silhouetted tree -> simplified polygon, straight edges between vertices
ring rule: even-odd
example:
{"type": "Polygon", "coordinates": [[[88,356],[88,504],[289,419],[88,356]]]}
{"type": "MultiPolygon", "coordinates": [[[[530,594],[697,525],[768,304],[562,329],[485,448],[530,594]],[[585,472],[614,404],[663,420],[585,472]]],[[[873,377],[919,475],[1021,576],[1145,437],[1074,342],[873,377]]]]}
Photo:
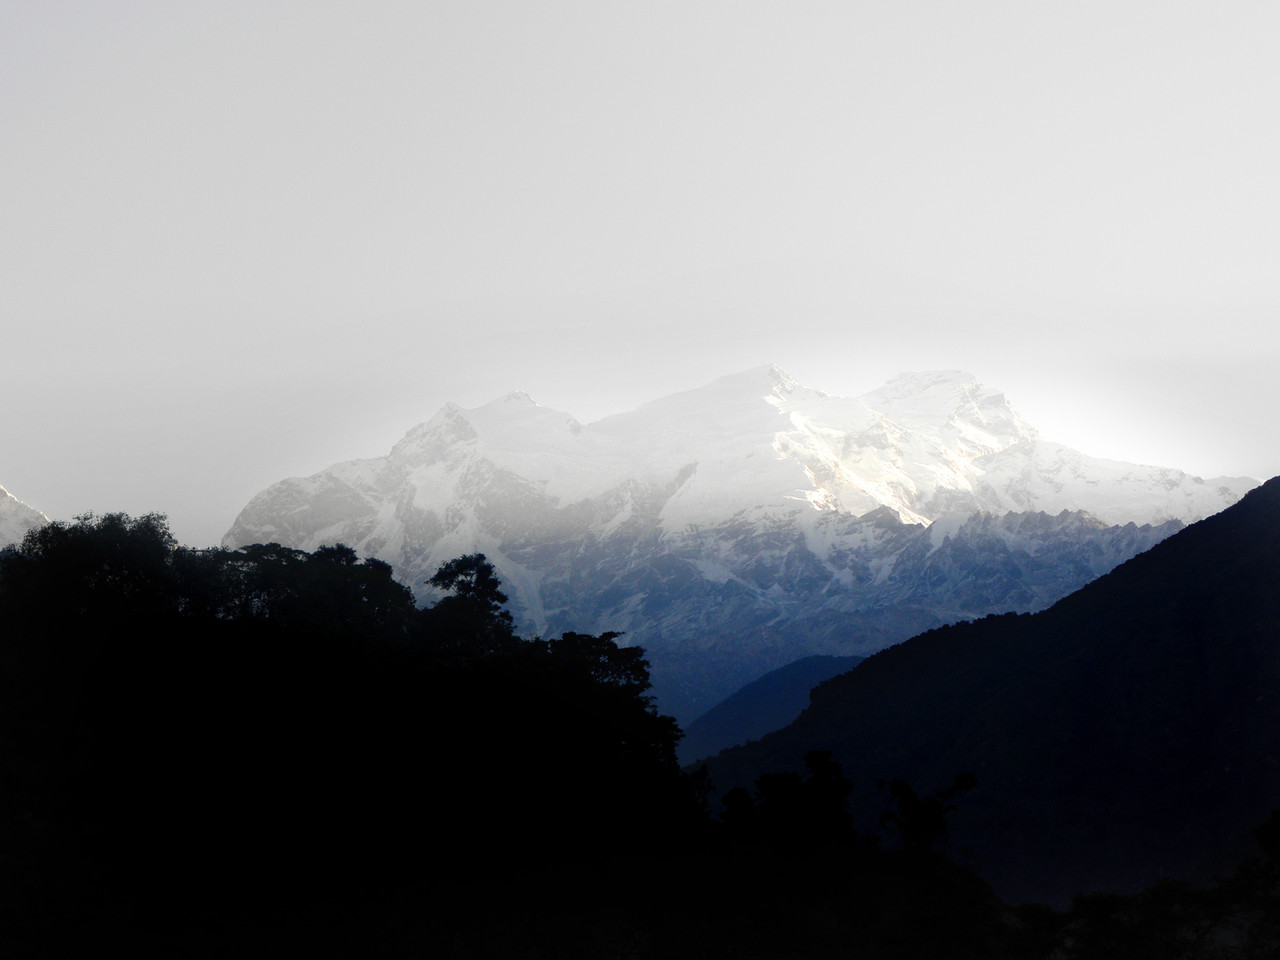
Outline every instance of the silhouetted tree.
{"type": "Polygon", "coordinates": [[[853,785],[844,775],[840,764],[829,750],[808,751],[804,759],[808,776],[805,783],[806,817],[814,832],[830,837],[841,837],[849,835],[852,829],[852,817],[848,809],[848,801],[853,785]]]}
{"type": "Polygon", "coordinates": [[[77,616],[120,618],[163,615],[178,612],[177,581],[171,562],[176,543],[162,514],[149,514],[135,519],[119,512],[103,515],[87,514],[77,517],[74,523],[55,521],[29,530],[17,550],[5,554],[0,581],[1,601],[12,614],[34,614],[45,618],[77,616]]]}
{"type": "Polygon", "coordinates": [[[722,806],[721,821],[738,837],[749,837],[754,833],[756,821],[756,804],[750,792],[744,787],[738,786],[726,792],[721,799],[722,806]]]}
{"type": "Polygon", "coordinates": [[[483,554],[477,553],[457,558],[444,564],[427,582],[432,587],[450,593],[422,613],[422,624],[429,641],[439,647],[467,656],[485,656],[509,648],[516,639],[512,617],[503,607],[508,598],[502,591],[494,568],[483,554]]]}
{"type": "Polygon", "coordinates": [[[562,637],[550,640],[550,652],[560,658],[570,672],[578,673],[592,682],[621,688],[631,695],[643,696],[650,687],[649,666],[641,647],[621,647],[616,642],[621,633],[607,632],[598,636],[567,632],[562,637]]]}
{"type": "Polygon", "coordinates": [[[807,777],[795,771],[764,774],[756,779],[754,797],[743,788],[735,788],[724,795],[722,821],[734,837],[749,842],[762,842],[780,852],[798,854],[841,845],[853,839],[852,821],[846,805],[852,786],[829,751],[811,751],[804,757],[807,777]]]}
{"type": "Polygon", "coordinates": [[[882,782],[879,786],[887,788],[894,803],[894,808],[885,811],[881,818],[882,824],[894,826],[906,850],[921,853],[933,851],[940,843],[945,843],[948,837],[946,815],[955,809],[948,801],[976,786],[976,779],[970,774],[960,774],[950,787],[921,799],[909,784],[901,780],[882,782]]]}

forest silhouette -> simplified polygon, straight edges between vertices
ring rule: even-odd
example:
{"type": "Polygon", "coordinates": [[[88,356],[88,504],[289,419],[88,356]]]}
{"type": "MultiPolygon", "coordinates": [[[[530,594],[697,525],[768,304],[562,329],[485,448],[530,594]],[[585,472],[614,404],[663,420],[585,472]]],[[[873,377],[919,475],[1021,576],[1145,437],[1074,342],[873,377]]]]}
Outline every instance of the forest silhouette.
{"type": "Polygon", "coordinates": [[[708,810],[706,770],[680,770],[675,753],[681,730],[653,706],[644,652],[610,633],[527,639],[516,636],[494,569],[480,553],[454,559],[429,581],[444,597],[422,609],[386,564],[337,545],[307,553],[273,544],[199,551],[177,545],[161,515],[108,514],[41,526],[0,556],[0,813],[4,818],[0,944],[6,956],[78,956],[122,946],[133,956],[313,955],[507,957],[1049,957],[1262,955],[1278,941],[1270,912],[1280,888],[1280,829],[1274,819],[1259,832],[1261,853],[1229,880],[1209,888],[1163,887],[1128,897],[1081,899],[1070,911],[1004,905],[981,879],[946,856],[946,815],[973,781],[961,775],[950,790],[921,798],[904,782],[885,783],[882,836],[857,834],[848,807],[853,785],[830,752],[810,750],[801,771],[768,772],[708,810]]]}

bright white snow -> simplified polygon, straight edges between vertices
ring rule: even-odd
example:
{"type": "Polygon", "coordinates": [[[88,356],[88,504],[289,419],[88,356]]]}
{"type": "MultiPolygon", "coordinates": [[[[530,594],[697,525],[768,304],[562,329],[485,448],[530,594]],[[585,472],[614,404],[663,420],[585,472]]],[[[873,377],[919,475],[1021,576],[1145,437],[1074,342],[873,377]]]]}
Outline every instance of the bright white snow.
{"type": "MultiPolygon", "coordinates": [[[[502,566],[504,543],[553,542],[587,536],[598,541],[645,529],[665,540],[740,522],[798,524],[815,543],[824,540],[816,521],[824,515],[860,516],[885,507],[904,522],[926,524],[947,517],[934,531],[935,545],[965,517],[980,512],[1084,510],[1110,524],[1192,522],[1233,503],[1257,482],[1246,478],[1200,479],[1180,471],[1097,459],[1040,438],[1001,394],[961,371],[906,372],[860,398],[833,397],[799,384],[774,365],[741,372],[586,425],[517,391],[472,410],[448,404],[428,421],[412,429],[386,457],[341,463],[311,477],[279,482],[252,499],[223,540],[229,546],[272,540],[307,549],[338,540],[389,562],[417,582],[453,556],[478,550],[489,553],[515,591],[537,579],[513,560],[502,566]]],[[[540,609],[536,588],[524,601],[528,609],[540,609]]]]}
{"type": "Polygon", "coordinates": [[[42,513],[16,498],[0,485],[0,548],[21,541],[28,530],[49,522],[49,518],[42,513]]]}

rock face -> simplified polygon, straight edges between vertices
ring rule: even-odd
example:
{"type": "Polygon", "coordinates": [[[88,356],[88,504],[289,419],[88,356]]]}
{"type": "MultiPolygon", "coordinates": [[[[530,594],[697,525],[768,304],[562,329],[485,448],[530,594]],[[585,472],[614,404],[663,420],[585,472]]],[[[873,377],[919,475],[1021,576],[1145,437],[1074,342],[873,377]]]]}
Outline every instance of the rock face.
{"type": "Polygon", "coordinates": [[[528,633],[619,630],[649,650],[660,705],[685,720],[753,678],[802,656],[866,654],[942,622],[998,611],[1040,609],[1189,522],[1230,505],[1256,483],[1239,477],[1206,481],[1175,470],[1098,460],[1041,439],[1000,394],[961,372],[904,374],[861,398],[837,398],[803,387],[774,366],[746,371],[587,425],[516,392],[471,411],[451,404],[407,434],[386,457],[341,463],[310,477],[284,480],[252,498],[222,541],[228,546],[274,541],[306,550],[339,541],[387,562],[426,599],[423,583],[445,560],[482,550],[498,569],[518,621],[528,633]]]}
{"type": "Polygon", "coordinates": [[[16,543],[21,541],[28,530],[49,522],[49,518],[42,513],[14,497],[2,486],[0,486],[0,548],[16,543]]]}

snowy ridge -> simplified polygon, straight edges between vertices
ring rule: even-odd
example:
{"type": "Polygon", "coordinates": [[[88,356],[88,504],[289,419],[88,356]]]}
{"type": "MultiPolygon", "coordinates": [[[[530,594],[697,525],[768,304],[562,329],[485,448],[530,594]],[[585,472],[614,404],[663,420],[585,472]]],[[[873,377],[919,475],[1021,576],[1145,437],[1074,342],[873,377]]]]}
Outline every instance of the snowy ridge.
{"type": "Polygon", "coordinates": [[[774,365],[721,378],[702,388],[656,400],[635,410],[584,426],[567,414],[541,407],[521,392],[468,411],[449,403],[435,417],[411,430],[385,458],[339,464],[310,478],[282,481],[253,499],[224,539],[230,545],[245,543],[276,530],[317,546],[334,534],[389,543],[409,524],[454,526],[484,488],[562,509],[604,498],[630,483],[652,488],[680,481],[661,507],[661,531],[667,535],[748,513],[785,516],[805,508],[861,515],[886,506],[906,522],[928,523],[944,515],[979,512],[1086,510],[1109,523],[1191,522],[1233,503],[1257,482],[1246,478],[1200,479],[1176,470],[1099,460],[1040,438],[999,393],[985,388],[970,375],[957,371],[904,374],[859,399],[837,398],[801,386],[774,365]]]}
{"type": "Polygon", "coordinates": [[[763,671],[809,653],[866,653],[945,619],[1049,603],[1182,525],[1216,512],[1257,484],[1242,478],[1199,479],[1176,470],[1101,460],[1042,439],[1001,394],[959,370],[903,374],[861,398],[836,398],[801,385],[774,365],[741,372],[587,425],[515,392],[472,410],[450,404],[405,435],[385,457],[341,463],[310,477],[282,480],[251,499],[224,538],[225,546],[274,541],[307,550],[339,541],[388,562],[415,591],[444,561],[479,549],[493,561],[512,598],[512,611],[527,632],[622,630],[670,665],[698,650],[703,659],[688,668],[713,679],[763,671]],[[963,560],[984,553],[990,582],[977,582],[963,560]],[[1066,573],[1053,569],[1054,544],[1069,545],[1066,573]]]}
{"type": "Polygon", "coordinates": [[[49,518],[39,511],[14,497],[4,487],[0,485],[0,548],[20,542],[29,530],[49,522],[49,518]]]}

